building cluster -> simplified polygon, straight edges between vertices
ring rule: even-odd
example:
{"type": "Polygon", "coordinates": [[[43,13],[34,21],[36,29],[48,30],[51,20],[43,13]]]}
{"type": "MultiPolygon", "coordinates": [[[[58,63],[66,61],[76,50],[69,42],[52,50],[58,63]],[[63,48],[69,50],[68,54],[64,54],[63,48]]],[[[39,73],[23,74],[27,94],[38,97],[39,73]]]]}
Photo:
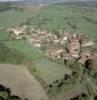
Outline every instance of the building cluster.
{"type": "Polygon", "coordinates": [[[55,43],[55,44],[59,42],[59,40],[58,40],[56,35],[55,35],[50,32],[45,31],[47,30],[42,30],[38,28],[34,27],[30,27],[25,25],[21,27],[19,27],[7,28],[6,31],[8,31],[11,35],[12,38],[18,39],[22,39],[24,36],[29,39],[33,46],[37,47],[41,47],[44,43],[45,42],[51,42],[55,43]]]}
{"type": "Polygon", "coordinates": [[[78,34],[72,33],[59,31],[58,37],[57,34],[52,34],[52,33],[45,30],[42,30],[38,28],[32,27],[28,28],[28,26],[21,26],[23,27],[9,28],[8,27],[7,31],[14,35],[16,39],[20,39],[24,36],[29,39],[30,43],[35,47],[41,48],[39,47],[45,46],[45,44],[50,43],[52,44],[50,45],[55,45],[59,46],[57,48],[56,46],[50,49],[45,52],[47,57],[53,60],[63,59],[64,60],[78,59],[81,64],[85,63],[86,60],[89,59],[95,58],[95,54],[91,53],[90,50],[94,45],[94,41],[90,39],[85,35],[87,34],[81,33],[78,34]]]}
{"type": "Polygon", "coordinates": [[[77,35],[75,34],[73,34],[71,38],[67,41],[67,47],[66,48],[71,57],[76,58],[76,59],[79,58],[81,53],[85,51],[89,50],[89,47],[90,49],[93,45],[94,47],[94,42],[87,37],[86,36],[85,34],[81,33],[77,35]]]}
{"type": "Polygon", "coordinates": [[[25,28],[27,27],[23,26],[25,27],[17,27],[7,28],[6,31],[10,33],[11,38],[20,39],[24,36],[25,32],[25,28]]]}
{"type": "Polygon", "coordinates": [[[73,34],[65,32],[61,34],[60,33],[59,40],[60,42],[64,43],[65,47],[63,48],[56,48],[58,49],[54,48],[56,50],[51,50],[49,53],[49,57],[56,59],[61,58],[66,59],[64,60],[77,59],[81,56],[81,53],[86,51],[93,46],[94,46],[94,42],[87,37],[84,33],[81,33],[77,35],[78,34],[73,34]]]}

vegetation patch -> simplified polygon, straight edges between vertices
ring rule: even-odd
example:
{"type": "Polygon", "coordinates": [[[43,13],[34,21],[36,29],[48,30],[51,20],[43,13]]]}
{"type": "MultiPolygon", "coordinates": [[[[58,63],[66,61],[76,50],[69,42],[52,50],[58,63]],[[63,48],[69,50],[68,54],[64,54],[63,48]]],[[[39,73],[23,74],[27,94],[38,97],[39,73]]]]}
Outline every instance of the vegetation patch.
{"type": "Polygon", "coordinates": [[[24,60],[25,59],[27,58],[21,53],[13,49],[10,49],[7,47],[2,43],[0,43],[0,63],[8,63],[17,64],[21,64],[24,60]]]}
{"type": "MultiPolygon", "coordinates": [[[[44,90],[37,80],[36,80],[34,76],[30,74],[26,66],[15,65],[5,64],[0,64],[0,84],[2,84],[10,89],[11,89],[12,93],[11,95],[13,95],[13,94],[22,98],[24,99],[18,99],[21,100],[25,100],[26,97],[27,99],[28,100],[43,100],[41,99],[46,100],[48,100],[48,98],[44,90]]],[[[19,100],[17,99],[11,99],[14,100],[19,100]]],[[[2,100],[6,100],[8,99],[4,99],[2,100]]],[[[9,100],[11,100],[10,98],[9,100]]]]}
{"type": "Polygon", "coordinates": [[[67,5],[69,6],[62,4],[59,4],[55,5],[51,5],[44,8],[46,9],[42,9],[40,14],[36,15],[36,16],[31,18],[26,21],[26,25],[28,23],[31,25],[35,25],[41,28],[46,29],[50,31],[57,30],[61,29],[66,31],[69,32],[73,32],[78,33],[82,32],[85,33],[90,36],[95,37],[96,32],[97,34],[97,29],[96,27],[97,23],[97,19],[96,15],[97,17],[96,11],[97,9],[95,8],[86,8],[82,6],[79,6],[79,7],[75,5],[76,6],[71,5],[67,5]]]}

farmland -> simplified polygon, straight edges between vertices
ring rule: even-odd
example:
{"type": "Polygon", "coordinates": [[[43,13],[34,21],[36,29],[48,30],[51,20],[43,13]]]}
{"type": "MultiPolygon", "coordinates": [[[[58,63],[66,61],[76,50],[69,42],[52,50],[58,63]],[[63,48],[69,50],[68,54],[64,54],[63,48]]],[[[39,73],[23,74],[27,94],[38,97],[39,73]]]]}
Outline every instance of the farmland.
{"type": "Polygon", "coordinates": [[[41,100],[43,98],[44,100],[48,100],[47,96],[45,92],[42,87],[32,75],[31,75],[26,67],[27,66],[18,66],[20,65],[16,66],[17,65],[0,64],[0,84],[4,84],[3,85],[12,89],[12,91],[14,94],[24,98],[28,98],[30,100],[34,99],[35,100],[41,100]]]}
{"type": "Polygon", "coordinates": [[[22,7],[23,9],[22,11],[16,10],[18,11],[14,10],[14,9],[2,12],[0,12],[0,27],[5,27],[16,26],[22,24],[27,24],[39,26],[40,28],[47,29],[50,31],[53,31],[61,29],[66,31],[69,32],[76,32],[74,33],[82,32],[88,34],[90,36],[95,37],[95,35],[97,32],[97,27],[96,29],[97,21],[97,10],[96,8],[92,8],[80,6],[79,7],[77,6],[72,5],[66,6],[68,5],[64,5],[58,4],[60,5],[52,5],[44,7],[41,10],[38,6],[36,7],[29,7],[31,6],[26,7],[22,7]]]}
{"type": "Polygon", "coordinates": [[[9,39],[9,33],[4,31],[0,31],[0,40],[5,40],[9,39]]]}
{"type": "Polygon", "coordinates": [[[85,7],[69,5],[70,6],[64,5],[52,5],[50,6],[49,6],[42,10],[41,13],[32,18],[33,19],[28,20],[30,24],[35,25],[37,25],[42,28],[45,28],[51,31],[57,30],[61,29],[66,31],[69,32],[73,32],[77,33],[78,32],[82,32],[88,34],[90,36],[95,37],[95,35],[97,32],[97,27],[96,29],[97,23],[96,24],[97,20],[97,16],[96,18],[97,14],[97,9],[95,8],[90,8],[86,7],[85,9],[85,7]]]}
{"type": "MultiPolygon", "coordinates": [[[[18,80],[18,75],[22,77],[19,77],[24,81],[24,85],[22,86],[22,82],[19,83],[22,87],[22,91],[28,88],[27,92],[23,94],[21,92],[15,83],[11,83],[8,87],[10,87],[15,90],[17,94],[19,90],[19,94],[16,95],[22,94],[23,95],[27,94],[29,97],[32,89],[29,88],[31,87],[33,82],[32,81],[32,80],[25,76],[30,76],[31,79],[31,75],[28,75],[28,69],[31,74],[32,74],[32,78],[33,80],[33,76],[42,84],[49,97],[53,99],[57,100],[59,98],[65,99],[64,98],[64,93],[68,91],[67,95],[65,96],[70,96],[70,92],[72,97],[73,94],[71,89],[75,89],[75,93],[82,91],[83,87],[85,90],[85,94],[87,91],[87,84],[85,84],[85,89],[81,79],[85,80],[83,77],[85,77],[83,76],[89,72],[85,72],[85,68],[78,63],[74,60],[72,61],[68,61],[68,64],[58,63],[59,62],[53,60],[46,56],[47,55],[43,52],[41,48],[40,49],[33,46],[31,41],[28,41],[34,37],[32,37],[24,39],[23,38],[18,40],[19,39],[14,38],[14,39],[10,38],[10,34],[8,32],[0,30],[0,47],[1,45],[0,52],[0,57],[1,55],[0,63],[1,63],[22,65],[28,66],[25,68],[24,66],[22,67],[12,66],[14,65],[0,65],[1,70],[0,74],[4,75],[4,78],[2,79],[2,76],[0,75],[0,77],[4,83],[8,84],[14,79],[14,75],[15,77],[16,75],[18,80]],[[11,80],[9,75],[7,81],[3,80],[7,76],[5,76],[4,71],[8,74],[11,73],[12,75],[11,80]],[[29,79],[25,82],[22,76],[27,78],[28,79],[29,79]],[[75,85],[77,85],[77,89],[76,90],[75,85]],[[19,73],[19,67],[20,68],[21,73],[20,71],[19,73]],[[29,84],[29,80],[32,82],[29,84]],[[16,85],[14,88],[13,86],[14,84],[16,85]],[[30,89],[31,91],[29,92],[28,92],[30,89]],[[56,97],[58,94],[58,98],[56,97]],[[3,68],[2,66],[4,66],[4,69],[3,68]],[[62,93],[63,95],[61,98],[62,93]],[[3,48],[2,46],[3,43],[3,48]],[[27,82],[27,81],[28,81],[28,85],[27,82]]],[[[45,6],[41,9],[37,7],[29,6],[26,7],[22,6],[22,11],[21,11],[17,9],[12,9],[2,12],[0,12],[0,28],[17,27],[25,25],[30,25],[33,27],[34,25],[37,31],[39,27],[41,31],[42,29],[55,34],[56,34],[57,29],[59,31],[70,32],[70,36],[72,32],[73,33],[84,33],[88,36],[96,39],[97,35],[96,36],[97,30],[97,8],[92,8],[80,6],[68,5],[54,4],[56,5],[53,5],[45,6]]],[[[47,48],[53,47],[53,43],[51,43],[49,47],[48,45],[47,48]]],[[[88,76],[86,80],[87,80],[90,76],[88,76]]],[[[39,92],[42,90],[39,87],[40,91],[39,92]]],[[[33,35],[33,31],[31,34],[33,35]]],[[[58,43],[58,47],[60,46],[58,43]]],[[[62,60],[64,63],[63,59],[62,60]]],[[[88,94],[87,97],[89,96],[88,94]]]]}
{"type": "Polygon", "coordinates": [[[17,10],[17,12],[15,9],[11,9],[3,12],[0,12],[0,27],[4,27],[3,28],[7,27],[11,27],[16,26],[20,24],[26,22],[24,21],[30,17],[34,16],[35,15],[39,12],[39,9],[36,9],[36,7],[30,7],[32,8],[28,7],[23,7],[23,10],[21,11],[17,10]]]}
{"type": "Polygon", "coordinates": [[[5,43],[7,42],[4,43],[10,48],[13,48],[20,51],[21,52],[25,54],[28,58],[30,57],[34,63],[36,67],[35,66],[36,72],[37,70],[40,77],[41,78],[48,84],[53,82],[53,81],[57,79],[61,79],[64,75],[64,74],[68,73],[67,74],[69,73],[70,75],[71,71],[70,70],[61,65],[55,64],[57,63],[50,61],[52,60],[47,59],[41,51],[36,48],[30,46],[28,43],[24,44],[24,41],[17,41],[13,42],[9,42],[5,43]]]}
{"type": "MultiPolygon", "coordinates": [[[[32,60],[34,63],[36,67],[36,72],[37,70],[39,75],[37,76],[41,76],[39,77],[43,79],[41,80],[43,80],[48,84],[52,83],[53,81],[57,79],[61,79],[64,75],[65,74],[70,74],[71,72],[71,71],[63,66],[56,63],[46,58],[42,51],[30,45],[27,41],[20,40],[18,41],[3,41],[3,42],[8,48],[17,50],[23,53],[28,58],[32,59],[32,60]]],[[[8,34],[7,34],[3,32],[3,34],[1,31],[0,35],[3,37],[4,36],[6,40],[8,34]],[[7,35],[4,35],[5,34],[7,35]]]]}

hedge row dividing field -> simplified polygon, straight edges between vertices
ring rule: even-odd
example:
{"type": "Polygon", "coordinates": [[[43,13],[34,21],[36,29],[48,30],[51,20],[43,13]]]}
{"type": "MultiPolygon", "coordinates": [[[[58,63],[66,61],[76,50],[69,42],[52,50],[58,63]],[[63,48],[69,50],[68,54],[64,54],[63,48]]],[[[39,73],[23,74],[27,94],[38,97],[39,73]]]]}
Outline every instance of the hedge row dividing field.
{"type": "Polygon", "coordinates": [[[77,33],[81,32],[85,33],[90,36],[95,37],[95,36],[97,33],[97,9],[95,8],[91,8],[78,6],[68,5],[70,6],[64,5],[50,5],[52,6],[47,6],[46,8],[41,11],[41,13],[32,18],[33,19],[28,20],[29,24],[36,25],[42,28],[46,28],[51,31],[56,30],[60,30],[60,29],[64,30],[68,32],[73,32],[77,33]]]}
{"type": "MultiPolygon", "coordinates": [[[[3,42],[8,48],[17,50],[17,51],[21,52],[28,58],[32,59],[32,62],[34,62],[36,71],[37,71],[38,76],[48,84],[49,84],[56,80],[63,78],[65,74],[70,74],[71,72],[69,69],[64,66],[58,64],[52,61],[45,57],[45,56],[42,51],[37,48],[34,47],[30,45],[27,41],[20,40],[18,41],[3,41],[3,42]]],[[[0,36],[4,37],[3,36],[5,37],[6,40],[8,34],[5,33],[7,32],[3,33],[5,32],[0,32],[0,36]]],[[[29,66],[33,68],[33,65],[29,66]]]]}
{"type": "Polygon", "coordinates": [[[65,68],[65,66],[60,65],[54,62],[53,62],[45,57],[43,53],[38,49],[30,46],[28,43],[24,44],[24,41],[17,41],[13,42],[9,42],[5,43],[9,48],[13,48],[17,50],[18,50],[23,53],[27,56],[30,57],[35,64],[35,68],[37,72],[38,70],[38,74],[42,80],[44,80],[47,84],[51,83],[57,79],[60,79],[64,77],[64,74],[70,74],[71,72],[69,69],[65,68]]]}
{"type": "MultiPolygon", "coordinates": [[[[87,34],[88,36],[96,38],[97,37],[96,32],[97,34],[97,8],[88,8],[81,7],[75,6],[57,5],[49,5],[51,6],[47,6],[40,10],[38,9],[34,9],[33,11],[32,7],[24,7],[22,11],[10,10],[4,12],[0,12],[0,28],[11,27],[21,25],[19,24],[35,25],[43,29],[46,29],[53,32],[53,34],[56,30],[60,30],[61,29],[67,32],[75,33],[79,33],[82,32],[87,34]]],[[[43,52],[39,49],[32,46],[28,41],[29,40],[14,40],[6,41],[10,39],[8,33],[3,31],[0,31],[0,46],[1,44],[0,53],[1,59],[0,63],[22,64],[23,64],[27,63],[31,61],[30,66],[28,63],[28,68],[30,72],[34,75],[33,72],[35,72],[36,77],[40,79],[40,81],[46,82],[45,83],[49,86],[45,89],[53,87],[55,90],[58,89],[52,86],[54,85],[51,85],[55,82],[62,81],[62,80],[64,77],[64,75],[71,74],[72,77],[72,69],[64,65],[59,64],[47,58],[43,52]],[[20,62],[17,60],[21,59],[20,62]],[[14,60],[16,62],[11,62],[14,60]],[[3,50],[2,48],[3,46],[3,50]],[[16,60],[15,58],[16,56],[16,60]]],[[[75,67],[80,68],[76,65],[75,65],[73,66],[75,70],[75,67]]],[[[52,89],[51,94],[53,90],[54,89],[52,89]]],[[[64,89],[63,93],[65,91],[64,89]]]]}
{"type": "MultiPolygon", "coordinates": [[[[10,100],[23,100],[27,98],[27,100],[48,100],[47,94],[45,92],[43,88],[35,78],[32,74],[31,76],[31,72],[30,74],[29,71],[26,66],[15,65],[9,64],[0,64],[0,85],[2,84],[10,89],[11,89],[12,93],[11,95],[16,95],[23,98],[23,99],[9,99],[10,100]]],[[[1,91],[3,92],[0,92],[0,96],[1,97],[1,93],[2,93],[5,91],[1,91]]],[[[1,100],[6,100],[8,99],[4,99],[3,99],[1,100]]],[[[5,94],[4,98],[6,96],[5,94]]],[[[2,99],[1,98],[0,99],[0,100],[2,99]]]]}
{"type": "Polygon", "coordinates": [[[3,28],[16,26],[20,24],[26,22],[24,21],[31,17],[37,15],[35,14],[39,13],[39,10],[34,7],[28,8],[30,7],[23,7],[23,10],[21,11],[13,9],[7,10],[9,11],[0,12],[0,28],[2,28],[3,26],[3,28]]]}

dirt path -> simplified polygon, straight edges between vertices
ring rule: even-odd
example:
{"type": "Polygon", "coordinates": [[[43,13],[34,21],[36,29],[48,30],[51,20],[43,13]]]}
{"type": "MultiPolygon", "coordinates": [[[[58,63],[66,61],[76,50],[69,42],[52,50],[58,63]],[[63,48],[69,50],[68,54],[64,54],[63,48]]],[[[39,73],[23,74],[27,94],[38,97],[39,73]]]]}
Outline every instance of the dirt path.
{"type": "Polygon", "coordinates": [[[10,88],[11,88],[13,94],[14,93],[16,95],[18,95],[25,98],[28,98],[28,100],[48,100],[48,98],[44,90],[37,80],[30,74],[26,67],[22,66],[11,65],[7,64],[0,64],[0,84],[2,84],[10,88]]]}

